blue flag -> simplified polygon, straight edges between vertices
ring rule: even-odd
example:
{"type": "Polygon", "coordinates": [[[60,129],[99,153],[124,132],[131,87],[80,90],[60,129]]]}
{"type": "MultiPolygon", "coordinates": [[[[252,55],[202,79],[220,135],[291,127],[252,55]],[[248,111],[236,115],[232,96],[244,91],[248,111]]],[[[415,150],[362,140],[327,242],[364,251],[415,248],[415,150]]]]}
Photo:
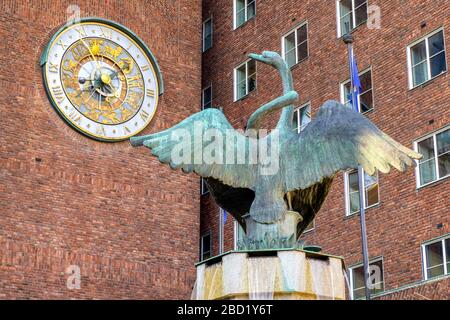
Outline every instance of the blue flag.
{"type": "Polygon", "coordinates": [[[224,209],[223,211],[223,223],[225,226],[227,219],[227,213],[224,209]]]}
{"type": "Polygon", "coordinates": [[[351,71],[352,75],[353,83],[353,88],[351,88],[351,90],[349,94],[349,101],[353,106],[356,111],[359,112],[358,106],[359,104],[359,100],[358,96],[361,92],[362,89],[361,86],[357,64],[356,58],[352,51],[351,71]],[[353,93],[355,93],[355,101],[353,101],[353,93]]]}

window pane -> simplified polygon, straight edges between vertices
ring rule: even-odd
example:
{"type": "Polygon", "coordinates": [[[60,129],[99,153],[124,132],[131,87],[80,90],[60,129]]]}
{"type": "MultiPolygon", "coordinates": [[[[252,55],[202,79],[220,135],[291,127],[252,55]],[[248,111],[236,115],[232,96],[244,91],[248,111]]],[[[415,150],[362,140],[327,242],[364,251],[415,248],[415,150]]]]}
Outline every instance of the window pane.
{"type": "Polygon", "coordinates": [[[352,18],[352,13],[349,14],[341,18],[340,19],[341,36],[349,33],[353,27],[352,26],[352,22],[353,16],[352,18]]]}
{"type": "Polygon", "coordinates": [[[341,18],[345,15],[352,11],[352,0],[341,0],[340,3],[340,16],[341,18]]]}
{"type": "MultiPolygon", "coordinates": [[[[353,299],[360,299],[365,297],[364,271],[363,266],[361,266],[353,269],[352,270],[353,299]]],[[[372,284],[375,287],[370,290],[372,294],[378,293],[384,291],[384,287],[383,270],[382,260],[374,262],[370,262],[371,271],[371,275],[373,278],[372,284]],[[374,268],[379,268],[375,274],[374,272],[374,268]],[[375,277],[379,273],[380,278],[375,277]]]]}
{"type": "Polygon", "coordinates": [[[360,104],[361,108],[360,112],[364,113],[372,109],[373,109],[373,103],[372,90],[370,90],[360,96],[360,104]]]}
{"type": "Polygon", "coordinates": [[[211,86],[203,91],[203,109],[211,107],[212,93],[212,91],[211,86]]]}
{"type": "Polygon", "coordinates": [[[206,50],[212,47],[212,37],[213,36],[210,35],[206,36],[204,42],[205,40],[204,45],[204,50],[206,50]]]}
{"type": "Polygon", "coordinates": [[[253,2],[248,3],[247,8],[247,20],[253,17],[254,15],[255,17],[255,1],[251,1],[253,2]]]}
{"type": "Polygon", "coordinates": [[[365,3],[366,5],[367,1],[368,0],[356,0],[353,2],[355,2],[354,6],[356,7],[354,8],[357,8],[363,4],[365,3]]]}
{"type": "Polygon", "coordinates": [[[285,52],[287,52],[294,48],[295,46],[295,32],[292,32],[292,33],[286,36],[285,39],[285,52]]]}
{"type": "Polygon", "coordinates": [[[237,12],[244,9],[245,5],[245,0],[236,0],[236,10],[237,12]]]}
{"type": "Polygon", "coordinates": [[[303,130],[311,121],[311,107],[308,105],[300,110],[300,130],[303,130]]]}
{"type": "Polygon", "coordinates": [[[420,161],[420,162],[424,162],[435,157],[434,146],[433,137],[430,137],[418,143],[418,152],[423,155],[423,157],[420,161]]]}
{"type": "Polygon", "coordinates": [[[426,58],[426,47],[425,40],[424,40],[419,43],[412,47],[411,46],[412,65],[415,65],[425,60],[426,58]]]}
{"type": "Polygon", "coordinates": [[[236,77],[237,77],[236,81],[237,89],[236,87],[237,93],[237,97],[238,99],[246,95],[246,79],[245,64],[244,64],[236,70],[236,77]]]}
{"type": "Polygon", "coordinates": [[[434,77],[446,71],[446,64],[445,57],[445,53],[444,51],[436,55],[430,59],[431,73],[431,77],[434,77]]]}
{"type": "Polygon", "coordinates": [[[236,25],[237,27],[241,25],[246,21],[245,18],[245,10],[243,9],[239,11],[238,11],[236,15],[236,25]]]}
{"type": "Polygon", "coordinates": [[[203,260],[208,259],[211,255],[211,238],[209,234],[208,235],[202,236],[202,246],[201,259],[203,260]]]}
{"type": "Polygon", "coordinates": [[[299,111],[298,109],[294,111],[293,116],[293,129],[296,131],[300,130],[299,129],[299,124],[298,119],[299,115],[299,111]]]}
{"type": "Polygon", "coordinates": [[[355,192],[350,194],[350,214],[354,213],[359,211],[360,207],[359,198],[359,192],[355,192]]]}
{"type": "Polygon", "coordinates": [[[252,60],[248,62],[248,92],[250,92],[256,89],[256,64],[255,60],[252,60]]]}
{"type": "Polygon", "coordinates": [[[365,206],[370,206],[378,203],[379,202],[379,198],[378,193],[379,195],[378,188],[379,188],[378,181],[378,176],[375,174],[374,176],[370,176],[367,174],[365,174],[365,181],[366,197],[365,202],[366,200],[365,206]]]}
{"type": "Polygon", "coordinates": [[[344,86],[344,104],[345,104],[350,101],[350,86],[351,86],[350,82],[347,82],[344,86]]]}
{"type": "Polygon", "coordinates": [[[285,57],[287,65],[290,67],[291,67],[296,64],[296,53],[295,49],[290,50],[292,51],[287,52],[285,57]]]}
{"type": "Polygon", "coordinates": [[[348,174],[349,186],[349,191],[352,192],[359,191],[358,175],[359,174],[355,171],[348,174]]]}
{"type": "Polygon", "coordinates": [[[432,181],[436,180],[435,163],[435,161],[431,160],[420,164],[419,163],[420,180],[421,185],[428,183],[432,181]]]}
{"type": "Polygon", "coordinates": [[[425,246],[426,250],[427,267],[429,268],[437,266],[443,264],[443,254],[442,241],[438,241],[440,242],[433,243],[425,246]]]}
{"type": "Polygon", "coordinates": [[[427,277],[430,278],[431,278],[443,275],[444,273],[444,266],[442,265],[440,266],[439,266],[427,269],[427,277]]]}
{"type": "Polygon", "coordinates": [[[209,21],[205,22],[205,35],[210,35],[212,32],[212,22],[211,20],[207,20],[209,21]]]}
{"type": "Polygon", "coordinates": [[[430,57],[434,55],[439,52],[443,51],[444,49],[444,43],[443,36],[443,32],[441,31],[432,36],[428,39],[429,43],[429,51],[430,57]]]}
{"type": "Polygon", "coordinates": [[[450,238],[445,240],[446,252],[446,256],[447,270],[447,274],[450,274],[450,238]]]}
{"type": "Polygon", "coordinates": [[[370,70],[360,75],[360,79],[362,90],[362,92],[372,89],[371,75],[371,71],[370,70]]]}
{"type": "Polygon", "coordinates": [[[303,42],[305,43],[299,45],[298,48],[298,62],[299,62],[307,58],[308,56],[308,46],[307,42],[303,42]]]}
{"type": "Polygon", "coordinates": [[[300,44],[305,41],[307,40],[307,28],[306,24],[297,29],[297,43],[300,44]]]}
{"type": "Polygon", "coordinates": [[[413,82],[414,86],[418,85],[428,80],[428,67],[426,61],[423,62],[413,67],[412,73],[413,75],[413,82]]]}
{"type": "Polygon", "coordinates": [[[437,149],[437,154],[440,155],[449,151],[450,151],[450,129],[447,130],[442,132],[436,135],[437,149]]]}
{"type": "Polygon", "coordinates": [[[439,178],[446,177],[444,176],[450,175],[450,152],[447,153],[438,157],[439,176],[439,178]]]}
{"type": "Polygon", "coordinates": [[[355,22],[356,26],[357,26],[367,21],[367,4],[360,5],[357,9],[357,5],[355,3],[355,22]]]}

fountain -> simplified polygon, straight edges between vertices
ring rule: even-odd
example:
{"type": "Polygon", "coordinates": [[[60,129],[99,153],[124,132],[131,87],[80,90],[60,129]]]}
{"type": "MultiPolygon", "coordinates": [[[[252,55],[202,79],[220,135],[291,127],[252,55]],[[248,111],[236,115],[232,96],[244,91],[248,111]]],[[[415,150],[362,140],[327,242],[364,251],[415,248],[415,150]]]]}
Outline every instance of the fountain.
{"type": "Polygon", "coordinates": [[[280,249],[278,250],[241,251],[231,251],[224,254],[207,260],[197,264],[197,281],[193,291],[192,298],[198,300],[222,299],[259,300],[284,299],[315,300],[324,299],[335,300],[343,300],[346,296],[343,258],[299,249],[280,249]]]}

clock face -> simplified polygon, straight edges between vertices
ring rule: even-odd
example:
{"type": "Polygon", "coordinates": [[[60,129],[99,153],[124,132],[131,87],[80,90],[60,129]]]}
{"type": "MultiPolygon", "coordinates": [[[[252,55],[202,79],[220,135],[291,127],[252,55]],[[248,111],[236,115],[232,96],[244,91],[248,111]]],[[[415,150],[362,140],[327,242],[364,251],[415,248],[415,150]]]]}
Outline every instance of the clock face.
{"type": "Polygon", "coordinates": [[[47,48],[45,64],[43,68],[45,84],[47,91],[52,103],[59,113],[76,129],[89,136],[100,140],[119,141],[135,135],[146,127],[151,120],[156,110],[160,88],[158,67],[150,52],[139,39],[126,29],[109,22],[83,21],[64,28],[55,35],[47,48]]]}

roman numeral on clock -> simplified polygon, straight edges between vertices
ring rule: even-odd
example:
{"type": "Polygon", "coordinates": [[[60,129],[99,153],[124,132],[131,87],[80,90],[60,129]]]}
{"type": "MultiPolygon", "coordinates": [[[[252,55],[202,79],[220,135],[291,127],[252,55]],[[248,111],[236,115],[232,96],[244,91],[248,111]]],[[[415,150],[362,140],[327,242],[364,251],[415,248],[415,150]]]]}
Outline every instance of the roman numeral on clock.
{"type": "Polygon", "coordinates": [[[96,130],[96,134],[102,136],[106,136],[106,134],[105,129],[103,125],[98,125],[96,130]]]}
{"type": "Polygon", "coordinates": [[[65,99],[65,95],[61,87],[59,86],[53,86],[52,89],[51,89],[54,96],[58,103],[60,103],[64,101],[65,99]]]}
{"type": "Polygon", "coordinates": [[[144,122],[147,121],[147,120],[149,116],[149,114],[144,110],[143,109],[140,113],[140,116],[144,122]]]}
{"type": "Polygon", "coordinates": [[[76,123],[80,125],[82,119],[80,114],[74,110],[69,114],[69,118],[73,120],[76,123]]]}
{"type": "Polygon", "coordinates": [[[80,28],[75,28],[75,31],[80,35],[80,39],[82,37],[86,37],[87,35],[86,31],[85,31],[84,27],[78,27],[80,28]]]}
{"type": "Polygon", "coordinates": [[[53,64],[53,63],[49,61],[49,68],[48,68],[50,72],[57,73],[58,71],[58,66],[60,65],[56,64],[53,64]]]}
{"type": "Polygon", "coordinates": [[[155,94],[154,90],[148,89],[146,91],[146,95],[149,97],[154,97],[155,95],[155,94]]]}
{"type": "Polygon", "coordinates": [[[69,46],[67,45],[60,39],[57,43],[57,45],[61,46],[63,50],[64,50],[69,46]]]}
{"type": "Polygon", "coordinates": [[[143,66],[142,69],[141,67],[142,71],[144,71],[144,72],[149,70],[149,66],[147,65],[143,66]]]}

